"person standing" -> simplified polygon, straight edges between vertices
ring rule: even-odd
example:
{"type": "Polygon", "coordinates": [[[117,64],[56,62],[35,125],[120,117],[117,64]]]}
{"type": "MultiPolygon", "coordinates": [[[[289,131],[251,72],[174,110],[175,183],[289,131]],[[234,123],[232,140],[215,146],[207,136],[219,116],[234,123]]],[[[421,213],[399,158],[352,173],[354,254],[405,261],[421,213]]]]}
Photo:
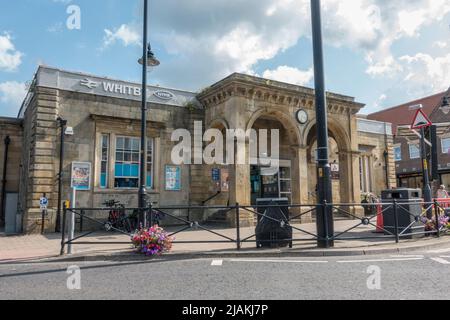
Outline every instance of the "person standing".
{"type": "Polygon", "coordinates": [[[447,191],[446,190],[446,189],[445,185],[441,185],[438,190],[437,193],[437,198],[440,199],[445,199],[449,198],[449,195],[447,191]]]}

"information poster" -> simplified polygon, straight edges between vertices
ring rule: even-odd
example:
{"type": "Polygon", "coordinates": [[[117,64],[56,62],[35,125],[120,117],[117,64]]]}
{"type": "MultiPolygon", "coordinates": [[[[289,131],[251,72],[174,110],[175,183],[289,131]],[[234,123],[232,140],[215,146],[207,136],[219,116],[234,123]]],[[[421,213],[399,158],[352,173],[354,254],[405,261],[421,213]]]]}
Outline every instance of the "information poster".
{"type": "Polygon", "coordinates": [[[168,191],[180,191],[181,189],[181,167],[177,166],[166,166],[165,171],[165,189],[168,191]]]}
{"type": "Polygon", "coordinates": [[[335,163],[332,163],[331,165],[331,169],[332,179],[335,180],[339,180],[340,178],[340,169],[339,164],[335,163]]]}
{"type": "Polygon", "coordinates": [[[229,192],[229,172],[227,169],[223,169],[222,171],[221,169],[221,192],[229,192]]]}
{"type": "Polygon", "coordinates": [[[71,187],[79,191],[86,191],[91,189],[91,163],[85,162],[73,162],[72,164],[71,181],[71,187]]]}

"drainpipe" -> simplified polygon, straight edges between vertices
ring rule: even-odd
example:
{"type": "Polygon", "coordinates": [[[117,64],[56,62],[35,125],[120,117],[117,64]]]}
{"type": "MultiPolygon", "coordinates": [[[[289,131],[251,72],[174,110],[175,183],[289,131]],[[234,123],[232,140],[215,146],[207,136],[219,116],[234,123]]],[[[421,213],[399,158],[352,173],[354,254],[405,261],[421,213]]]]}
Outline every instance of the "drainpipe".
{"type": "Polygon", "coordinates": [[[6,187],[7,179],[6,181],[7,166],[8,154],[9,146],[11,142],[11,140],[9,136],[5,136],[7,137],[4,140],[5,147],[4,160],[3,166],[2,183],[1,202],[0,211],[1,209],[0,215],[0,219],[4,221],[5,219],[5,210],[6,206],[5,205],[6,187]]]}

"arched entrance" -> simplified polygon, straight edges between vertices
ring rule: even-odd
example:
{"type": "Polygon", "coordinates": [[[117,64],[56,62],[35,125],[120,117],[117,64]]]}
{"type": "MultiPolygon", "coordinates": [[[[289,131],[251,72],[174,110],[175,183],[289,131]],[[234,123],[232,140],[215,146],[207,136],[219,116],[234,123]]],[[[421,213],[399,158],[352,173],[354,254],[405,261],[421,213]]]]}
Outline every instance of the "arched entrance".
{"type": "MultiPolygon", "coordinates": [[[[337,204],[342,203],[350,203],[352,198],[351,177],[352,171],[349,169],[351,165],[348,152],[350,143],[344,131],[336,124],[334,125],[329,125],[329,160],[332,170],[332,183],[333,203],[337,204]]],[[[317,202],[317,142],[316,125],[312,123],[306,135],[307,157],[308,187],[308,202],[313,204],[317,202]]]]}
{"type": "Polygon", "coordinates": [[[300,203],[299,163],[298,154],[300,143],[300,137],[298,128],[294,120],[288,115],[282,112],[275,111],[271,112],[265,112],[261,111],[254,114],[248,125],[247,130],[253,129],[257,133],[266,133],[260,130],[267,130],[267,148],[261,147],[261,135],[258,134],[257,151],[258,159],[253,159],[250,164],[251,204],[256,204],[258,198],[287,198],[290,203],[300,203]],[[279,135],[279,170],[271,170],[265,157],[269,158],[274,156],[271,152],[272,143],[271,138],[271,134],[273,130],[277,130],[279,135]]]}

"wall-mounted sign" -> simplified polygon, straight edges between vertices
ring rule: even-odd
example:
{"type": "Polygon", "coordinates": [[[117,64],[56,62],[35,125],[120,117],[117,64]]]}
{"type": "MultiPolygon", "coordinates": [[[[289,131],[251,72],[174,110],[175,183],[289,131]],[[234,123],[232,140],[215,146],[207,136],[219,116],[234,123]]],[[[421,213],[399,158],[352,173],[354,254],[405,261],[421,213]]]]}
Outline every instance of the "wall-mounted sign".
{"type": "Polygon", "coordinates": [[[47,210],[48,206],[48,199],[45,197],[41,197],[40,200],[40,208],[41,212],[43,210],[47,210]]]}
{"type": "Polygon", "coordinates": [[[337,180],[341,179],[340,178],[340,167],[338,163],[332,163],[331,166],[331,173],[332,179],[337,180]]]}
{"type": "Polygon", "coordinates": [[[221,192],[229,192],[229,172],[227,169],[223,169],[222,171],[221,169],[221,192]]]}
{"type": "Polygon", "coordinates": [[[87,162],[73,162],[72,164],[71,179],[71,187],[79,191],[83,191],[90,190],[91,188],[91,163],[87,162]]]}
{"type": "MultiPolygon", "coordinates": [[[[142,89],[138,86],[120,82],[104,81],[94,81],[88,78],[83,79],[79,80],[79,85],[87,88],[93,91],[103,91],[104,93],[115,94],[138,97],[141,96],[142,89]]],[[[155,92],[152,95],[162,100],[169,101],[175,98],[174,94],[166,90],[159,90],[155,92]]],[[[148,92],[149,98],[152,94],[149,89],[148,92]]]]}
{"type": "Polygon", "coordinates": [[[215,182],[217,182],[221,180],[221,170],[218,168],[213,168],[212,171],[212,180],[215,182]]]}
{"type": "Polygon", "coordinates": [[[181,189],[181,167],[177,166],[166,166],[165,169],[165,190],[168,191],[180,191],[181,189]]]}
{"type": "Polygon", "coordinates": [[[171,92],[163,90],[159,90],[154,93],[154,96],[158,97],[159,99],[166,100],[171,100],[175,97],[174,96],[171,92]]]}

